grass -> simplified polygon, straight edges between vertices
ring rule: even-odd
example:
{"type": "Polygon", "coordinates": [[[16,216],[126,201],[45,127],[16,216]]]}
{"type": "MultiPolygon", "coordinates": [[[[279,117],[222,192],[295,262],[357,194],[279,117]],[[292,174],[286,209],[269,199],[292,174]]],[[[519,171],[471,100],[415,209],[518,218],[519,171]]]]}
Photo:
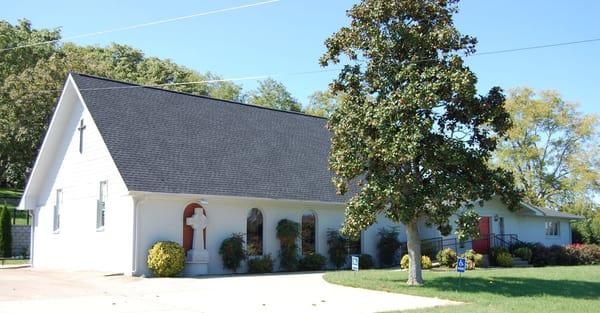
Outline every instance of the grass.
{"type": "Polygon", "coordinates": [[[20,265],[29,264],[31,260],[27,259],[7,259],[7,260],[0,261],[0,265],[20,265]]]}
{"type": "Polygon", "coordinates": [[[349,271],[328,272],[325,276],[325,280],[331,283],[376,290],[460,301],[467,304],[457,306],[448,306],[425,310],[421,312],[454,312],[458,311],[479,312],[599,312],[600,304],[600,265],[583,266],[501,269],[467,271],[462,277],[461,288],[458,292],[458,274],[454,272],[423,271],[425,285],[420,287],[406,286],[407,272],[383,270],[363,270],[355,274],[349,271]]]}
{"type": "MultiPolygon", "coordinates": [[[[22,195],[22,191],[14,189],[0,188],[0,207],[6,206],[11,212],[15,208],[14,204],[3,201],[3,199],[20,199],[22,195]]],[[[23,211],[17,211],[14,225],[27,225],[27,212],[23,211]]]]}
{"type": "Polygon", "coordinates": [[[0,188],[0,198],[11,198],[20,199],[22,195],[22,191],[20,190],[4,188],[0,188]]]}

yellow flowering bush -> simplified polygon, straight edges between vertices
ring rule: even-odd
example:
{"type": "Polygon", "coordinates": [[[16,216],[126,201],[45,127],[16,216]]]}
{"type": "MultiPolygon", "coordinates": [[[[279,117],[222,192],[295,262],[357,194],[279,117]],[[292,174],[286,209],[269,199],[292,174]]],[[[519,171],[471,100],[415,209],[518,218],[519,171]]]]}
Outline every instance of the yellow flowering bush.
{"type": "Polygon", "coordinates": [[[183,247],[177,243],[169,241],[158,241],[149,249],[147,262],[148,266],[156,277],[170,277],[175,276],[183,270],[185,263],[185,253],[183,247]]]}

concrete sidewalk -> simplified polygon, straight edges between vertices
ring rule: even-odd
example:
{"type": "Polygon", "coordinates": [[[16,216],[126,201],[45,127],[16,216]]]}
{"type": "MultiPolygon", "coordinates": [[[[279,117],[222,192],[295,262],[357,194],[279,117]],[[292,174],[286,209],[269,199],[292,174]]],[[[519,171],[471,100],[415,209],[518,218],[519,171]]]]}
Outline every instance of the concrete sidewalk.
{"type": "Polygon", "coordinates": [[[445,300],[367,290],[329,284],[323,280],[322,273],[230,276],[195,278],[155,278],[149,279],[118,276],[106,276],[101,273],[91,272],[71,272],[47,271],[25,268],[26,269],[0,269],[0,312],[83,312],[87,313],[98,312],[228,312],[238,311],[255,312],[377,312],[431,307],[458,303],[445,300]]]}

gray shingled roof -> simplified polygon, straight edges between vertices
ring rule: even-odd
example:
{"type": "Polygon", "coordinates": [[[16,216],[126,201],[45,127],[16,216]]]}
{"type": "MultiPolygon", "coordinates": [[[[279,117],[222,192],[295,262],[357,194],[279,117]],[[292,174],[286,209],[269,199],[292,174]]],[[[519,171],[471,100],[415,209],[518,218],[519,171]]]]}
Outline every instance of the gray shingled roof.
{"type": "Polygon", "coordinates": [[[569,219],[582,219],[585,217],[581,216],[572,214],[554,210],[552,209],[544,208],[530,204],[531,203],[521,202],[521,206],[525,209],[530,211],[527,212],[534,212],[535,210],[539,211],[542,215],[544,217],[551,217],[569,219]]]}
{"type": "Polygon", "coordinates": [[[73,77],[96,124],[129,190],[151,192],[217,195],[333,202],[345,202],[345,197],[337,196],[331,182],[332,175],[327,167],[330,136],[325,127],[326,119],[299,114],[147,87],[133,88],[121,88],[135,85],[91,76],[72,73],[73,77]]]}

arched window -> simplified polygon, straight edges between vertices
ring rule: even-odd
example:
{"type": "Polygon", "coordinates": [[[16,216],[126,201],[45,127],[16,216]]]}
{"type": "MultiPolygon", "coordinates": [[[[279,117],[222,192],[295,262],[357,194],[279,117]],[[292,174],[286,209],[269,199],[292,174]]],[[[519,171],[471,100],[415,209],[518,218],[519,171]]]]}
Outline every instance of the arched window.
{"type": "Polygon", "coordinates": [[[306,212],[302,217],[301,233],[302,237],[302,255],[311,255],[316,253],[316,217],[315,213],[311,212],[306,212]]]}
{"type": "Polygon", "coordinates": [[[247,249],[248,255],[252,256],[263,255],[263,216],[261,211],[256,208],[252,208],[247,218],[247,249]]]}

